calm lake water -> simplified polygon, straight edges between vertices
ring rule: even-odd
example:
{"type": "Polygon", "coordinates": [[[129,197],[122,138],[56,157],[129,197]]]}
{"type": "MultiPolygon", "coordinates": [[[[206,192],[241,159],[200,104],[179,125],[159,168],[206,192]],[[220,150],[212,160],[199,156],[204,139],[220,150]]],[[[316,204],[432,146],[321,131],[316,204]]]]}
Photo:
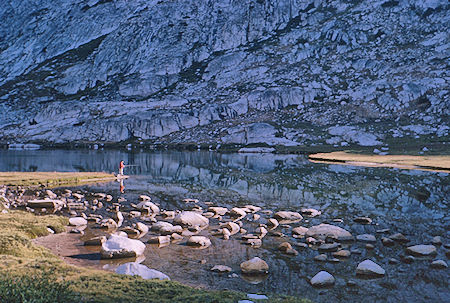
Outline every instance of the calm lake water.
{"type": "MultiPolygon", "coordinates": [[[[360,249],[361,254],[353,254],[349,259],[336,263],[329,262],[319,263],[312,259],[320,253],[314,249],[299,250],[298,256],[287,256],[278,251],[278,245],[283,242],[301,242],[305,239],[293,239],[289,226],[276,228],[286,236],[268,235],[263,240],[263,246],[257,249],[244,245],[236,236],[227,241],[210,235],[213,246],[197,251],[180,243],[161,248],[148,244],[144,264],[168,274],[173,279],[192,285],[218,289],[226,288],[255,293],[282,293],[301,296],[322,302],[340,301],[445,302],[450,298],[448,287],[448,269],[442,270],[431,269],[429,265],[432,259],[446,259],[444,247],[438,247],[438,256],[431,259],[418,259],[411,263],[388,264],[389,258],[401,259],[405,248],[401,246],[385,247],[381,244],[380,237],[400,232],[409,237],[411,244],[428,244],[434,236],[441,235],[444,243],[448,243],[450,222],[449,216],[450,182],[449,174],[436,172],[348,166],[310,163],[305,156],[296,155],[252,154],[223,154],[212,152],[188,152],[166,151],[136,153],[121,151],[80,150],[20,151],[0,150],[0,171],[116,171],[121,159],[127,164],[135,165],[124,170],[131,177],[124,182],[125,192],[120,194],[119,183],[114,182],[78,187],[80,191],[107,192],[118,198],[125,198],[124,209],[131,203],[136,203],[138,195],[147,194],[164,209],[173,210],[188,209],[194,205],[183,202],[183,198],[197,198],[205,210],[203,202],[210,201],[219,206],[231,207],[248,204],[253,204],[272,211],[287,210],[298,211],[302,208],[314,208],[322,211],[322,215],[291,225],[308,227],[326,222],[345,228],[354,235],[369,233],[378,237],[374,249],[366,249],[363,242],[350,243],[347,249],[360,249]],[[270,265],[270,275],[258,284],[251,283],[240,276],[239,264],[254,256],[260,256],[270,265]],[[374,260],[386,270],[386,277],[366,281],[355,276],[356,264],[366,259],[374,260]],[[333,288],[324,290],[313,289],[309,284],[309,279],[322,269],[336,276],[336,284],[333,288]],[[210,268],[217,264],[229,265],[238,276],[209,272],[210,268]],[[367,216],[373,219],[373,225],[356,224],[353,219],[358,216],[367,216]],[[376,234],[377,229],[391,229],[385,234],[376,234]],[[348,281],[354,281],[356,286],[347,286],[348,281]],[[342,222],[332,221],[341,218],[342,222]]],[[[90,265],[113,269],[118,263],[93,259],[90,265]]],[[[251,232],[269,217],[263,216],[259,223],[243,219],[244,227],[251,232]]],[[[217,227],[219,222],[211,219],[211,227],[205,234],[217,227]]],[[[93,229],[88,233],[99,233],[93,229]]]]}

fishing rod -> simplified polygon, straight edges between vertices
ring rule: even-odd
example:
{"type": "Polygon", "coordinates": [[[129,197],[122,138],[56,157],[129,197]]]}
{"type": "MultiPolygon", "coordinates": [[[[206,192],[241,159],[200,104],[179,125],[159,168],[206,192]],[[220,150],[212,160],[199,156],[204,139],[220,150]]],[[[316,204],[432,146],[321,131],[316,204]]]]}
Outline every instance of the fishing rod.
{"type": "Polygon", "coordinates": [[[124,167],[131,167],[136,166],[136,167],[141,165],[124,165],[124,167]]]}

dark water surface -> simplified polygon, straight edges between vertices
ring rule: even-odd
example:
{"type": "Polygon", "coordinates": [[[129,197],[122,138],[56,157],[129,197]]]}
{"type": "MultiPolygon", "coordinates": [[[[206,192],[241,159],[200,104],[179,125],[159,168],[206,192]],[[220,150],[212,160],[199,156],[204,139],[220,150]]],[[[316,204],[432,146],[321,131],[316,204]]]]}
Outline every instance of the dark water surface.
{"type": "MultiPolygon", "coordinates": [[[[449,174],[425,171],[361,167],[310,163],[305,157],[296,155],[250,154],[223,154],[211,152],[146,152],[61,150],[49,151],[14,151],[0,150],[0,171],[116,171],[120,159],[135,166],[124,169],[130,178],[124,181],[125,191],[122,195],[116,182],[79,187],[82,191],[105,192],[128,200],[122,204],[136,203],[138,195],[147,194],[165,210],[189,209],[194,205],[183,202],[183,198],[197,198],[205,210],[205,201],[212,201],[214,205],[229,207],[253,204],[272,211],[287,210],[298,211],[302,208],[315,208],[322,211],[322,215],[291,225],[308,227],[325,222],[337,225],[351,232],[354,236],[366,233],[376,235],[377,241],[374,249],[366,249],[363,242],[349,243],[348,249],[360,249],[362,254],[352,254],[350,258],[337,263],[318,263],[312,259],[320,253],[314,249],[299,250],[298,256],[287,256],[278,251],[278,245],[286,240],[292,243],[305,241],[292,238],[290,227],[277,227],[286,237],[266,236],[263,240],[263,246],[257,249],[244,245],[236,235],[227,241],[210,235],[213,246],[198,251],[181,243],[161,248],[148,244],[144,264],[168,274],[171,278],[188,284],[220,289],[226,288],[256,293],[282,293],[306,297],[319,302],[345,301],[350,302],[448,302],[450,297],[448,286],[449,269],[439,270],[430,268],[431,261],[438,258],[447,261],[444,247],[438,247],[438,255],[430,259],[417,259],[411,264],[401,263],[394,265],[388,264],[388,258],[400,259],[404,252],[404,246],[383,247],[380,238],[400,231],[410,239],[410,245],[430,243],[433,236],[442,236],[444,244],[449,242],[449,219],[450,179],[449,174]],[[240,276],[239,263],[257,255],[266,260],[270,267],[270,275],[259,284],[251,284],[240,276]],[[386,270],[386,277],[366,280],[355,277],[356,265],[366,259],[372,259],[386,270]],[[310,286],[309,279],[321,270],[326,270],[336,277],[336,284],[332,289],[318,290],[310,286]],[[238,276],[209,272],[210,268],[217,264],[229,265],[238,276]],[[373,225],[354,224],[353,218],[361,215],[373,218],[373,225]],[[377,234],[375,230],[391,229],[386,235],[377,234]],[[349,280],[355,282],[356,286],[347,286],[349,280]],[[332,222],[340,218],[343,222],[332,222]]],[[[243,220],[244,226],[250,233],[269,217],[262,215],[261,221],[243,220]]],[[[95,264],[112,269],[118,263],[93,260],[95,264]]],[[[219,224],[217,220],[210,219],[211,229],[201,232],[206,235],[219,224]]],[[[99,233],[93,229],[86,233],[99,233]]]]}

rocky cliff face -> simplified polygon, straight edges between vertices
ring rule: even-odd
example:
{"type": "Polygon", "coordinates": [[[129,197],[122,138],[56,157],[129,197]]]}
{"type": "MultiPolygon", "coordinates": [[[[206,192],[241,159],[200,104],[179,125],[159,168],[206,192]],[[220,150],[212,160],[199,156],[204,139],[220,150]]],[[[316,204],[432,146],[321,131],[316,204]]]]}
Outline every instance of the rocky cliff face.
{"type": "Polygon", "coordinates": [[[355,144],[367,146],[380,145],[392,138],[425,136],[441,141],[448,140],[450,107],[449,76],[450,38],[447,27],[450,22],[449,3],[445,0],[324,1],[298,0],[215,0],[148,1],[144,0],[62,0],[57,3],[49,0],[3,1],[0,11],[0,140],[4,142],[30,142],[53,143],[80,142],[124,142],[143,141],[159,143],[253,144],[286,145],[322,144],[341,145],[355,144]]]}

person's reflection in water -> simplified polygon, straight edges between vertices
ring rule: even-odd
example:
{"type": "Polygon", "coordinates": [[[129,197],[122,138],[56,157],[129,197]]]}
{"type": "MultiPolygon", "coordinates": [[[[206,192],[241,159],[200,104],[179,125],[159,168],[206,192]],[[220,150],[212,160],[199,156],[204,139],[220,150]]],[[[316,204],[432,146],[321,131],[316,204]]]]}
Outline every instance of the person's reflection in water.
{"type": "Polygon", "coordinates": [[[120,193],[124,193],[125,186],[124,185],[124,179],[120,179],[119,181],[120,187],[120,193]]]}

